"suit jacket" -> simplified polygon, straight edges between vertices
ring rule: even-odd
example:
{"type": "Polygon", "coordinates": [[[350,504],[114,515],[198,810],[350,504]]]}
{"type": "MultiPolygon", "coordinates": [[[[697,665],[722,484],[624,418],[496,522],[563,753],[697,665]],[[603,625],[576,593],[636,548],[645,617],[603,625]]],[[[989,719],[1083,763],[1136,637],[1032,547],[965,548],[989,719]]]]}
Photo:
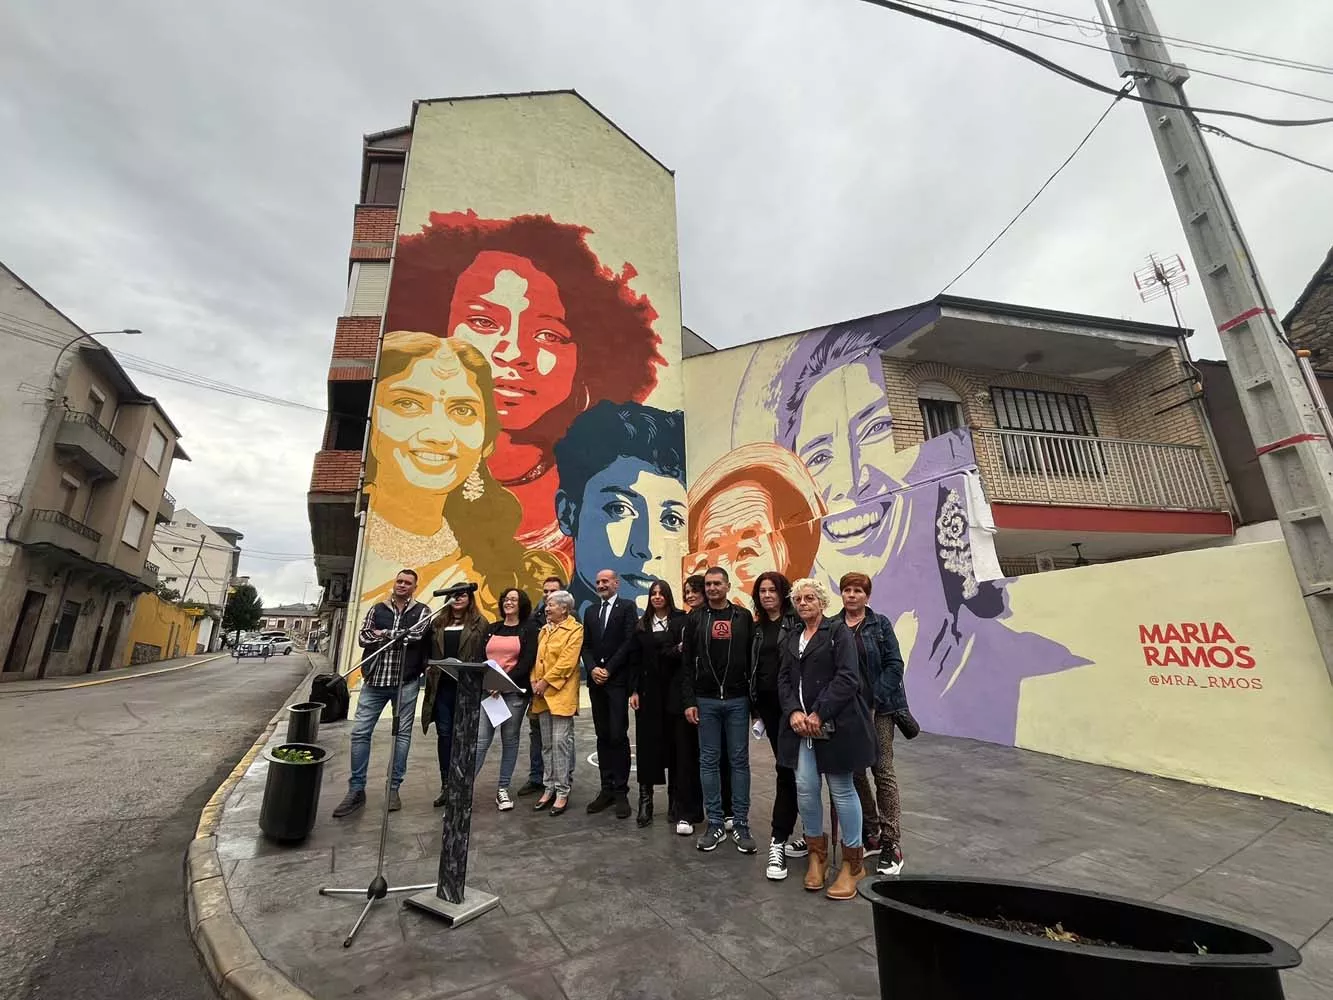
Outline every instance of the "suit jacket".
{"type": "Polygon", "coordinates": [[[595,667],[605,667],[611,675],[607,682],[623,684],[627,681],[629,669],[628,656],[635,626],[640,615],[634,601],[618,597],[613,600],[605,631],[601,623],[602,603],[600,597],[585,610],[583,617],[583,634],[582,660],[589,674],[595,667]]]}

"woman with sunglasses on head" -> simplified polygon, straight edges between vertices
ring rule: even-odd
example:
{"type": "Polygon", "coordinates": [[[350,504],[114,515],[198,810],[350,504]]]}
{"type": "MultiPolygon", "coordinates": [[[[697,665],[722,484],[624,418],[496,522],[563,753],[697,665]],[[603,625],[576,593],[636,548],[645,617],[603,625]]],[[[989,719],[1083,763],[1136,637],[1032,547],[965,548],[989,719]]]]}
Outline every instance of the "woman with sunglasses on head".
{"type": "Polygon", "coordinates": [[[685,711],[680,699],[681,633],[687,615],[676,607],[671,587],[665,581],[657,580],[649,586],[647,608],[637,623],[625,653],[630,674],[630,708],[635,711],[636,767],[640,790],[637,823],[640,828],[651,825],[654,809],[654,785],[668,785],[668,819],[673,823],[678,821],[675,793],[678,782],[674,727],[676,718],[685,711]]]}
{"type": "MultiPolygon", "coordinates": [[[[498,811],[512,811],[513,802],[509,789],[519,752],[519,743],[529,699],[528,688],[531,670],[535,660],[538,636],[529,598],[526,593],[516,588],[509,588],[501,592],[498,603],[503,617],[487,627],[484,658],[498,664],[518,687],[520,691],[502,695],[498,691],[487,696],[496,699],[503,698],[511,714],[499,727],[502,749],[496,801],[498,811]]],[[[485,710],[480,714],[475,772],[479,775],[497,728],[485,710]]]]}
{"type": "MultiPolygon", "coordinates": [[[[474,592],[464,592],[453,597],[434,627],[431,658],[437,660],[453,658],[465,662],[479,662],[485,659],[486,633],[490,621],[478,610],[474,592]]],[[[433,721],[437,728],[437,751],[441,780],[441,790],[433,804],[437,809],[444,805],[453,743],[454,714],[457,689],[457,682],[436,665],[427,668],[421,717],[423,732],[428,732],[433,721]]]]}

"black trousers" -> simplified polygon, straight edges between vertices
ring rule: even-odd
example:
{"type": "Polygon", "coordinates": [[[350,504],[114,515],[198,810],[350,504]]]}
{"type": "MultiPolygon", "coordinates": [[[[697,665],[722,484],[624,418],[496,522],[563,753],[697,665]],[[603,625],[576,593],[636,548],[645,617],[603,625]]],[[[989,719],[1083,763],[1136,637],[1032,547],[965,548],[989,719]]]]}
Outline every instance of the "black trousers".
{"type": "MultiPolygon", "coordinates": [[[[676,819],[695,824],[703,822],[705,817],[700,776],[698,726],[687,721],[682,713],[674,713],[675,759],[669,777],[670,798],[676,819]]],[[[719,767],[721,779],[721,792],[724,816],[732,816],[731,778],[730,767],[719,767]]],[[[726,748],[724,741],[722,757],[725,761],[726,748]]]]}
{"type": "Polygon", "coordinates": [[[602,792],[620,794],[627,794],[631,761],[630,746],[628,734],[629,722],[628,691],[626,685],[612,682],[602,685],[589,683],[589,693],[595,730],[602,792]]]}
{"type": "MultiPolygon", "coordinates": [[[[798,816],[797,791],[794,771],[778,764],[776,768],[776,784],[772,823],[772,836],[775,841],[786,842],[793,833],[798,816]]],[[[757,707],[776,760],[778,750],[777,743],[780,727],[785,724],[776,692],[759,691],[757,707]]]]}

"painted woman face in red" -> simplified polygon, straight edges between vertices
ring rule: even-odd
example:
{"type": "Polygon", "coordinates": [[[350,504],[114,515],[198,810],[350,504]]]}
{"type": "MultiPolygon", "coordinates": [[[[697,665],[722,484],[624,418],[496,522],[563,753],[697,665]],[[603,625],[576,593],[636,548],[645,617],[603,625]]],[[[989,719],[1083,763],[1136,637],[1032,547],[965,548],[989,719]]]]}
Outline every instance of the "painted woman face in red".
{"type": "Polygon", "coordinates": [[[571,396],[578,359],[578,348],[566,323],[566,310],[555,282],[524,257],[497,251],[484,251],[459,275],[451,303],[448,324],[449,335],[459,337],[478,349],[490,361],[494,382],[494,396],[502,430],[525,431],[571,396]]]}

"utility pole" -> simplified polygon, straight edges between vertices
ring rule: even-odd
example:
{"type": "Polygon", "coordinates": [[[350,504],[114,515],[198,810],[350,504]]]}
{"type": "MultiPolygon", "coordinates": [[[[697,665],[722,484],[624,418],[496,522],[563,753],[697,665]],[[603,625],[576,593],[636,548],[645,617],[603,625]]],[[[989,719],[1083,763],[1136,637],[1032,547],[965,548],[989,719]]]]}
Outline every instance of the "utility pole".
{"type": "MultiPolygon", "coordinates": [[[[1292,347],[1287,342],[1204,139],[1192,111],[1145,104],[1144,109],[1221,342],[1275,508],[1326,669],[1333,675],[1333,449],[1292,347]]],[[[1112,52],[1121,75],[1133,77],[1140,97],[1187,106],[1183,85],[1190,75],[1184,66],[1173,63],[1145,0],[1108,0],[1115,27],[1107,26],[1112,52]]],[[[1106,22],[1103,0],[1096,0],[1106,22]]]]}
{"type": "Polygon", "coordinates": [[[182,592],[180,600],[184,604],[188,599],[188,594],[202,551],[207,535],[201,534],[198,548],[191,569],[187,578],[187,582],[182,592]]]}

